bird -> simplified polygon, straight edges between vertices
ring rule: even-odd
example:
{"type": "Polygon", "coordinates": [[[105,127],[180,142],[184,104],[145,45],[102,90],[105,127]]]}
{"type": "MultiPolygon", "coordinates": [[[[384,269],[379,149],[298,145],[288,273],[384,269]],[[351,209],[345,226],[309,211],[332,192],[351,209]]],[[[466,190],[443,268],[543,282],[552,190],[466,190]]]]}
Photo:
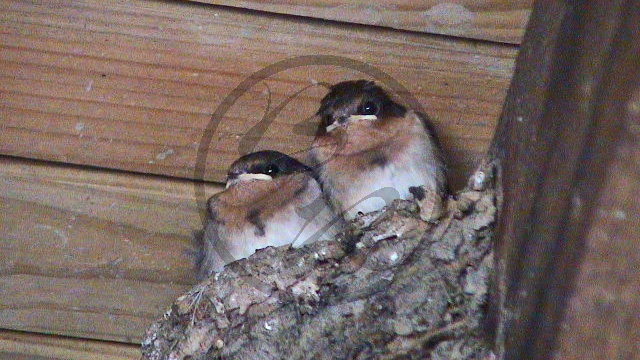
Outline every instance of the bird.
{"type": "Polygon", "coordinates": [[[447,192],[446,169],[443,152],[430,119],[422,113],[408,109],[391,98],[385,90],[373,81],[363,80],[342,81],[329,87],[329,92],[322,99],[316,115],[319,119],[319,125],[305,162],[314,168],[334,209],[348,220],[356,218],[360,213],[369,213],[383,208],[396,198],[407,199],[424,197],[424,189],[431,190],[442,196],[447,192]]]}
{"type": "Polygon", "coordinates": [[[222,269],[226,264],[252,255],[256,250],[270,246],[276,247],[291,244],[294,248],[319,240],[331,240],[344,226],[342,218],[336,215],[326,200],[315,174],[310,167],[283,153],[270,150],[265,150],[244,155],[233,162],[228,171],[225,189],[209,198],[207,202],[207,220],[204,232],[202,252],[197,277],[202,279],[222,269]]]}

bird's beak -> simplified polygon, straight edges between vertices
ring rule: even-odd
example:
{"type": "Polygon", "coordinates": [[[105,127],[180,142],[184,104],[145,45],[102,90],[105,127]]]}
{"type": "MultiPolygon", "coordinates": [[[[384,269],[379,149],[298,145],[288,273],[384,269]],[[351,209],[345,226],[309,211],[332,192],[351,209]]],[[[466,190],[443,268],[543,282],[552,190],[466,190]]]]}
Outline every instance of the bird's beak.
{"type": "Polygon", "coordinates": [[[377,120],[377,116],[375,115],[352,115],[349,117],[349,121],[372,120],[377,120]]]}
{"type": "Polygon", "coordinates": [[[330,125],[326,127],[326,132],[328,133],[333,131],[337,128],[339,127],[336,120],[336,122],[335,122],[330,125]]]}
{"type": "Polygon", "coordinates": [[[356,121],[365,120],[377,120],[377,115],[352,115],[350,116],[342,116],[340,117],[330,125],[326,127],[326,132],[330,132],[334,130],[339,127],[346,128],[348,123],[356,121]]]}
{"type": "Polygon", "coordinates": [[[349,116],[340,116],[336,119],[334,121],[331,125],[327,126],[326,129],[327,132],[331,132],[337,128],[339,127],[346,128],[349,116]]]}
{"type": "Polygon", "coordinates": [[[270,181],[274,179],[270,176],[265,174],[257,173],[248,173],[244,174],[240,174],[235,178],[228,181],[225,188],[227,189],[231,186],[239,182],[249,181],[253,180],[257,180],[270,181]]]}

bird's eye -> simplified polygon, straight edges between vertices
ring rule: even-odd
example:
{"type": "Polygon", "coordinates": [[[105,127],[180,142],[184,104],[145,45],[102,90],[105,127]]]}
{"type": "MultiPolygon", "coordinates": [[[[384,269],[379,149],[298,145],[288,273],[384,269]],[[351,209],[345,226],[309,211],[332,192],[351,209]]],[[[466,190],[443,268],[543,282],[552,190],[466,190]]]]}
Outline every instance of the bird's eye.
{"type": "Polygon", "coordinates": [[[376,115],[378,111],[378,107],[374,102],[368,101],[361,106],[360,112],[361,115],[376,115]]]}
{"type": "Polygon", "coordinates": [[[269,164],[265,169],[265,174],[273,177],[274,176],[279,173],[279,168],[275,165],[273,164],[269,164]]]}

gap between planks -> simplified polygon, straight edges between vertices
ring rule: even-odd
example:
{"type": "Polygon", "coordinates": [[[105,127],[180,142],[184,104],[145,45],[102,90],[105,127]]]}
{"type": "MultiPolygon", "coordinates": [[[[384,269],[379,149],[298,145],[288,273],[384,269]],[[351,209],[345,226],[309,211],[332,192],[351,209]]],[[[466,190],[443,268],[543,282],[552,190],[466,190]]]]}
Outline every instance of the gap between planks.
{"type": "Polygon", "coordinates": [[[140,349],[139,345],[65,337],[12,331],[4,330],[0,330],[0,359],[28,359],[32,360],[37,359],[53,359],[76,360],[94,359],[113,360],[131,360],[140,358],[140,349]]]}
{"type": "Polygon", "coordinates": [[[514,44],[520,44],[534,1],[497,0],[491,1],[463,0],[455,3],[438,1],[425,1],[387,0],[374,3],[362,1],[343,1],[321,0],[309,1],[293,0],[274,2],[268,2],[251,0],[245,1],[213,0],[190,0],[215,5],[222,5],[242,9],[261,11],[278,14],[336,21],[341,22],[385,27],[411,31],[514,44]]]}
{"type": "MultiPolygon", "coordinates": [[[[176,296],[187,290],[194,282],[195,246],[193,232],[202,229],[192,181],[118,172],[6,157],[0,157],[0,211],[3,215],[0,219],[0,328],[127,342],[138,342],[148,324],[163,313],[176,296]]],[[[206,189],[207,196],[221,190],[220,186],[207,184],[206,189]]]]}
{"type": "MultiPolygon", "coordinates": [[[[358,60],[381,69],[404,85],[433,118],[436,128],[451,159],[453,188],[461,186],[479,158],[487,149],[510,78],[517,49],[513,46],[469,42],[365,26],[353,27],[336,24],[282,18],[184,2],[128,1],[55,1],[37,5],[18,0],[10,0],[1,4],[3,20],[0,24],[0,104],[3,116],[0,135],[0,153],[10,155],[193,179],[197,151],[211,114],[229,92],[250,74],[274,62],[301,55],[338,55],[358,60]]],[[[332,66],[296,67],[275,75],[251,89],[232,107],[218,129],[208,153],[205,178],[221,182],[229,164],[249,148],[239,146],[241,140],[250,140],[256,150],[270,148],[291,154],[303,151],[312,141],[312,124],[303,129],[298,125],[314,113],[326,89],[313,85],[283,109],[262,137],[245,137],[246,133],[263,117],[270,91],[273,108],[295,92],[318,81],[334,82],[365,76],[358,71],[332,66]]]]}

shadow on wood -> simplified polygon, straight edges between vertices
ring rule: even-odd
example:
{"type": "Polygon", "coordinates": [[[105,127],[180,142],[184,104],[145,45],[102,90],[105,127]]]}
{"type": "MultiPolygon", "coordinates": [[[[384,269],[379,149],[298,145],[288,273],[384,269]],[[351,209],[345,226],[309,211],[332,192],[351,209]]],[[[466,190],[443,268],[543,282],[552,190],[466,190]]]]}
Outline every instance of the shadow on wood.
{"type": "Polygon", "coordinates": [[[499,353],[504,359],[545,359],[551,357],[566,359],[627,359],[638,353],[640,308],[640,297],[637,292],[640,230],[638,226],[640,175],[637,170],[640,162],[640,1],[622,1],[577,3],[565,1],[538,1],[536,5],[517,61],[515,74],[497,130],[491,153],[500,160],[503,200],[497,231],[497,288],[492,301],[492,326],[497,326],[496,340],[499,353]]]}

